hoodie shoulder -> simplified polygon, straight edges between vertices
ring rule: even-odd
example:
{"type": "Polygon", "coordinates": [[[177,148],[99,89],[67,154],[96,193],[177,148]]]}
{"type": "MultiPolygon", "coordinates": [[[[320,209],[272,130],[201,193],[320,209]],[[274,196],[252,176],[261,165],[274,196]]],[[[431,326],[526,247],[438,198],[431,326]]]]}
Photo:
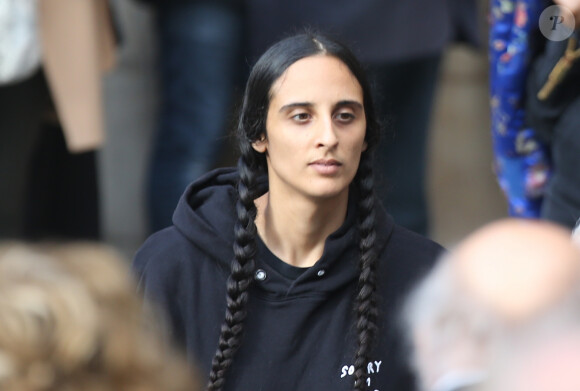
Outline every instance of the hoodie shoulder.
{"type": "Polygon", "coordinates": [[[441,245],[430,239],[414,232],[394,222],[393,218],[389,215],[381,205],[377,214],[377,238],[379,245],[378,250],[379,258],[390,259],[389,263],[397,266],[397,268],[408,268],[417,271],[421,274],[421,271],[427,271],[434,265],[441,254],[445,250],[441,245]]]}
{"type": "Polygon", "coordinates": [[[427,270],[431,268],[435,264],[437,260],[445,250],[440,244],[428,238],[418,234],[399,225],[395,225],[393,232],[393,246],[396,251],[402,252],[407,254],[408,263],[416,268],[427,270]]]}
{"type": "Polygon", "coordinates": [[[390,295],[400,298],[404,297],[407,292],[432,269],[445,250],[441,245],[430,239],[416,233],[396,224],[391,220],[392,228],[386,244],[379,253],[379,266],[380,274],[384,276],[390,282],[386,285],[390,295]]]}
{"type": "Polygon", "coordinates": [[[137,281],[139,291],[154,307],[158,311],[160,319],[167,322],[169,337],[179,345],[184,344],[189,322],[188,317],[189,312],[184,310],[198,291],[207,291],[216,287],[224,287],[229,272],[225,269],[225,263],[215,262],[204,249],[200,249],[179,232],[176,227],[173,226],[162,230],[150,236],[136,254],[132,265],[132,269],[137,281]]]}
{"type": "Polygon", "coordinates": [[[199,252],[175,227],[169,227],[155,233],[148,238],[137,252],[133,261],[132,267],[136,275],[141,290],[151,290],[152,286],[158,288],[157,285],[164,281],[177,281],[182,273],[186,263],[200,259],[199,252]]]}

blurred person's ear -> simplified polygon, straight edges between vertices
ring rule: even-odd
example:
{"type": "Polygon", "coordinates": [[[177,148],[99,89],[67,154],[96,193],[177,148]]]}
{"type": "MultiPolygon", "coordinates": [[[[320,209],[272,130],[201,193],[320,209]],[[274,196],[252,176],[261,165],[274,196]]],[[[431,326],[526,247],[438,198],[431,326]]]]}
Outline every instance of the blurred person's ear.
{"type": "Polygon", "coordinates": [[[572,232],[572,238],[574,242],[580,246],[580,217],[576,222],[575,226],[572,232]]]}

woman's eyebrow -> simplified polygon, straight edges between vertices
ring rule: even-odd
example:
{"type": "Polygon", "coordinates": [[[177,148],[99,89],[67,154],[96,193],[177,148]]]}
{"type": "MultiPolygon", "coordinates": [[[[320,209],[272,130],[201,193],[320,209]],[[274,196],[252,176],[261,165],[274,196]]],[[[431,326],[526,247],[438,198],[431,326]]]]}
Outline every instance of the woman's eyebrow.
{"type": "Polygon", "coordinates": [[[364,107],[362,103],[356,100],[343,100],[336,103],[335,108],[339,108],[345,106],[353,106],[359,109],[364,109],[364,107]]]}
{"type": "MultiPolygon", "coordinates": [[[[295,103],[290,103],[282,106],[279,110],[279,112],[283,112],[297,107],[309,108],[313,106],[313,104],[309,102],[293,102],[295,103]]],[[[334,107],[337,108],[345,106],[354,106],[359,109],[363,109],[364,107],[362,103],[356,100],[343,100],[336,103],[334,107]]]]}
{"type": "Polygon", "coordinates": [[[313,104],[309,102],[294,102],[296,103],[292,103],[284,105],[280,108],[279,112],[287,111],[288,110],[293,108],[300,107],[309,108],[313,106],[313,104]]]}

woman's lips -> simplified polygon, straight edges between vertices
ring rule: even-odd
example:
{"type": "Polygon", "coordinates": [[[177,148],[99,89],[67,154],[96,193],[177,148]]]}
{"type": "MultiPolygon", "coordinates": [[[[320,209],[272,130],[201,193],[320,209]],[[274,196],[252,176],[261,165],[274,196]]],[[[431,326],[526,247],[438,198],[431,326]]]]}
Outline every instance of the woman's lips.
{"type": "Polygon", "coordinates": [[[337,173],[342,165],[341,163],[333,159],[319,159],[309,164],[315,171],[322,175],[332,175],[337,173]]]}

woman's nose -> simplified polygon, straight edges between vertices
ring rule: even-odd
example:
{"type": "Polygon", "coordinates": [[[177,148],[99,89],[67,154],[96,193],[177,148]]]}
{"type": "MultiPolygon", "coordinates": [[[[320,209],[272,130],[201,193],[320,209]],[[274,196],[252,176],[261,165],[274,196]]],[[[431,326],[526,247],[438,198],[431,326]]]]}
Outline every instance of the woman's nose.
{"type": "Polygon", "coordinates": [[[334,146],[338,143],[338,139],[335,127],[331,117],[330,118],[326,118],[320,121],[317,127],[317,146],[324,146],[329,148],[334,146]]]}

